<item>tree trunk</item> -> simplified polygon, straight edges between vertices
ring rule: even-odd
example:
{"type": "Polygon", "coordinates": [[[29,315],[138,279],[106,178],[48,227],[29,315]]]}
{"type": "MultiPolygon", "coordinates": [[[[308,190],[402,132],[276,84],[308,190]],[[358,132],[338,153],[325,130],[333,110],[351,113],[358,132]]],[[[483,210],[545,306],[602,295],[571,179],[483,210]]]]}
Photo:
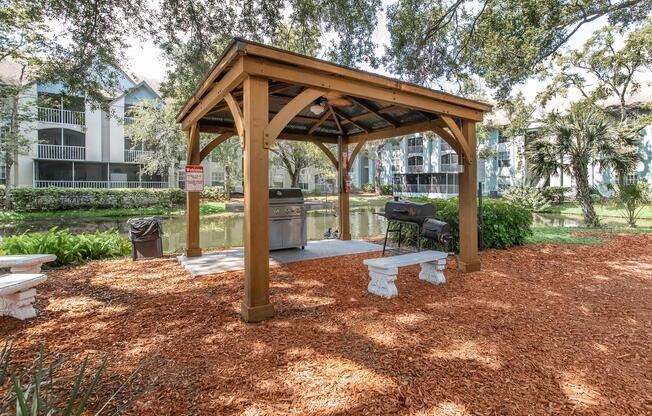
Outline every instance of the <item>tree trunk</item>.
{"type": "Polygon", "coordinates": [[[226,165],[225,168],[225,180],[224,184],[225,192],[225,196],[226,200],[230,200],[231,198],[231,177],[230,166],[226,165]]]}
{"type": "Polygon", "coordinates": [[[382,146],[378,146],[376,150],[375,170],[374,175],[374,179],[375,191],[377,194],[381,194],[381,189],[382,159],[382,146]]]}
{"type": "Polygon", "coordinates": [[[290,173],[291,181],[291,187],[293,188],[297,188],[299,185],[300,174],[298,169],[297,169],[293,171],[288,171],[289,175],[290,173]]]}
{"type": "Polygon", "coordinates": [[[577,188],[576,195],[578,201],[582,209],[585,223],[588,227],[595,227],[599,226],[599,219],[594,209],[591,197],[591,190],[589,185],[587,168],[588,167],[573,163],[572,166],[572,172],[575,179],[577,188]]]}

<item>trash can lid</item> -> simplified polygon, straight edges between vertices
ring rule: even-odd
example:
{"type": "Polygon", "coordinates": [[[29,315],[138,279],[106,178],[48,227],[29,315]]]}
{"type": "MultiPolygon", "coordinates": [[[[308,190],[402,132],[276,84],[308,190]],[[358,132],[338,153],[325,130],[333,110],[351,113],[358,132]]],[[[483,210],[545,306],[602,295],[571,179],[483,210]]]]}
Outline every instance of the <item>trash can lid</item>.
{"type": "Polygon", "coordinates": [[[155,217],[144,217],[140,218],[132,218],[127,221],[129,228],[129,239],[132,241],[149,241],[161,237],[163,234],[162,226],[159,218],[155,217]]]}

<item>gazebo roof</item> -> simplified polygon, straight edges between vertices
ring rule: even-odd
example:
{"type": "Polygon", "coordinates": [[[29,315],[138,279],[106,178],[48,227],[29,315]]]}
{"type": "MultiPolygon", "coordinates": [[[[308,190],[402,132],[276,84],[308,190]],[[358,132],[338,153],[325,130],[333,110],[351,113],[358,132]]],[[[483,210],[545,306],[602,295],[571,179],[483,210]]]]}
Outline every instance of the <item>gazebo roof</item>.
{"type": "Polygon", "coordinates": [[[314,100],[324,104],[325,112],[318,115],[310,111],[309,105],[297,113],[283,129],[279,138],[284,139],[307,140],[336,143],[338,136],[346,136],[349,142],[378,139],[431,130],[433,125],[446,128],[447,124],[440,121],[441,115],[476,121],[482,120],[483,113],[491,109],[490,105],[383,76],[282,50],[238,38],[232,40],[216,64],[177,116],[177,121],[183,123],[186,129],[191,123],[199,122],[201,132],[214,132],[237,131],[231,109],[221,98],[216,103],[214,97],[224,91],[228,91],[242,109],[242,77],[238,73],[269,78],[269,117],[270,121],[285,105],[307,88],[319,88],[324,90],[327,98],[314,100]],[[330,106],[331,102],[341,104],[330,106]]]}

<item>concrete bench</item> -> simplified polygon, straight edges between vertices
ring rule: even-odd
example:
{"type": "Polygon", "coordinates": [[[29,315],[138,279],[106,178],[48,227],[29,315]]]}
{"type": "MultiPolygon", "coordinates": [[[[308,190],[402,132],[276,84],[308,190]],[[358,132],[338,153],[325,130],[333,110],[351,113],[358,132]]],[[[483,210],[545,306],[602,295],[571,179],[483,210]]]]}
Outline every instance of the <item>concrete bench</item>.
{"type": "Polygon", "coordinates": [[[443,272],[446,266],[447,253],[435,251],[423,251],[419,252],[395,256],[370,259],[363,260],[363,263],[368,266],[369,273],[371,280],[368,286],[368,291],[375,295],[390,298],[397,296],[398,292],[395,282],[397,277],[399,267],[420,264],[421,268],[419,275],[419,279],[427,281],[434,284],[441,284],[445,283],[445,278],[443,272]]]}
{"type": "Polygon", "coordinates": [[[20,320],[32,318],[36,316],[36,312],[32,304],[35,302],[36,291],[35,286],[47,280],[47,277],[43,274],[11,274],[0,276],[0,316],[11,316],[20,320]]]}
{"type": "Polygon", "coordinates": [[[52,254],[38,254],[34,255],[16,255],[0,256],[0,268],[9,268],[12,273],[40,273],[42,264],[53,261],[57,259],[56,255],[52,254]]]}

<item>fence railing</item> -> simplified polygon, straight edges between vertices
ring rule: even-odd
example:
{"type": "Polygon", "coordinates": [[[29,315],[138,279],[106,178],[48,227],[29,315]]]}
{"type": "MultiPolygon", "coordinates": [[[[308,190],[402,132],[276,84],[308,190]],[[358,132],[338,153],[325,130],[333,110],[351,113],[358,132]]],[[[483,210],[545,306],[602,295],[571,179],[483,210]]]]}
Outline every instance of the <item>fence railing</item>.
{"type": "Polygon", "coordinates": [[[450,164],[441,164],[437,167],[439,172],[448,173],[462,173],[463,171],[463,165],[457,164],[458,163],[454,163],[450,164]]]}
{"type": "Polygon", "coordinates": [[[406,168],[406,172],[409,173],[421,173],[425,170],[424,169],[423,165],[408,165],[406,168]]]}
{"type": "Polygon", "coordinates": [[[459,185],[433,184],[402,184],[400,185],[395,185],[395,193],[422,194],[443,194],[454,195],[459,193],[459,185]]]}
{"type": "Polygon", "coordinates": [[[423,146],[421,145],[416,145],[412,146],[408,146],[407,149],[409,154],[422,154],[423,152],[423,146]]]}
{"type": "Polygon", "coordinates": [[[85,126],[85,114],[84,112],[44,107],[37,107],[38,115],[38,121],[52,123],[64,124],[80,126],[85,126]]]}
{"type": "Polygon", "coordinates": [[[38,157],[44,159],[71,160],[85,160],[85,146],[69,146],[42,144],[38,144],[38,157]]]}
{"type": "Polygon", "coordinates": [[[110,189],[127,188],[153,188],[160,189],[169,187],[169,183],[161,181],[83,181],[61,180],[36,180],[34,183],[34,187],[40,187],[38,188],[49,187],[80,188],[106,188],[110,189]]]}
{"type": "Polygon", "coordinates": [[[141,162],[142,160],[145,156],[149,156],[152,152],[138,149],[128,149],[124,151],[124,161],[127,162],[141,162]]]}

